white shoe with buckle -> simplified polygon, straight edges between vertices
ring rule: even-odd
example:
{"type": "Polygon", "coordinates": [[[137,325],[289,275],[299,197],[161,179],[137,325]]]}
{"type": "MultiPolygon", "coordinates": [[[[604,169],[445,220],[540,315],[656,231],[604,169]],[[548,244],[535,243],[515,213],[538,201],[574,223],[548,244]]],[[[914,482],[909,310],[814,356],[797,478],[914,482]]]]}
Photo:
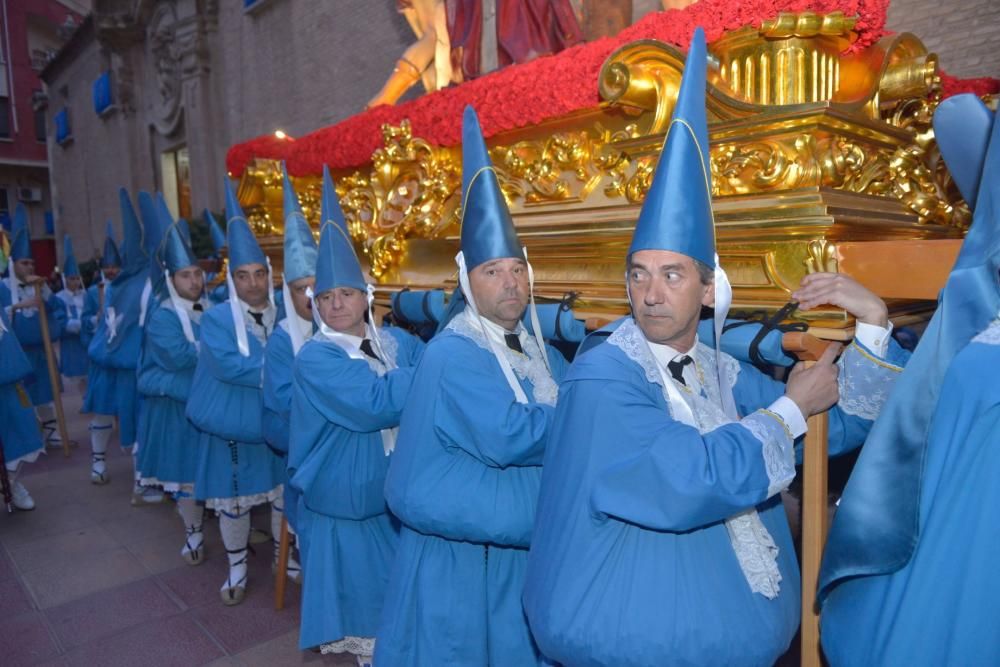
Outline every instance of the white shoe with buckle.
{"type": "Polygon", "coordinates": [[[12,504],[14,508],[23,511],[30,511],[35,509],[35,502],[24,486],[19,481],[15,481],[12,485],[12,504]]]}

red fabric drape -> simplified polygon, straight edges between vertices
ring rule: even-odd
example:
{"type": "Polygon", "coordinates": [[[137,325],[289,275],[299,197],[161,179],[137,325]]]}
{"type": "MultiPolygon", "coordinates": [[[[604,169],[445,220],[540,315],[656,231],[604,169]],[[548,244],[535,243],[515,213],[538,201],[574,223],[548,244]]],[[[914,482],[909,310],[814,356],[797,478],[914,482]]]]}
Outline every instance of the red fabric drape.
{"type": "MultiPolygon", "coordinates": [[[[553,54],[583,41],[582,30],[568,0],[497,0],[497,60],[500,67],[529,61],[539,56],[553,54]]],[[[479,76],[482,47],[482,0],[447,0],[448,29],[455,66],[461,69],[465,80],[479,76]]]]}

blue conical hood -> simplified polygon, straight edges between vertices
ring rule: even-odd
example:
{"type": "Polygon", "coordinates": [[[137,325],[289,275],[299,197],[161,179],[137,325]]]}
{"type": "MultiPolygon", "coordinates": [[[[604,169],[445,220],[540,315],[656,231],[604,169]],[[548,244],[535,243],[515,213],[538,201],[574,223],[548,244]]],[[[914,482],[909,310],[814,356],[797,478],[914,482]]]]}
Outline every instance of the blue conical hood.
{"type": "Polygon", "coordinates": [[[210,211],[207,209],[204,210],[204,217],[208,224],[210,237],[214,252],[216,256],[221,255],[222,249],[226,247],[227,243],[226,236],[210,211]]]}
{"type": "Polygon", "coordinates": [[[152,257],[158,249],[169,222],[162,224],[156,201],[148,191],[139,191],[137,198],[139,212],[143,228],[143,248],[147,255],[152,257]]]}
{"type": "Polygon", "coordinates": [[[140,191],[137,198],[144,231],[143,248],[151,259],[149,274],[150,284],[154,293],[161,296],[165,296],[165,279],[160,252],[161,244],[167,228],[171,225],[172,221],[169,216],[163,218],[156,201],[151,194],[145,191],[140,191]]]}
{"type": "MultiPolygon", "coordinates": [[[[155,193],[156,206],[161,223],[160,237],[159,241],[161,242],[165,239],[167,228],[174,223],[173,217],[161,191],[155,193]],[[168,221],[164,227],[163,221],[168,221]]],[[[182,236],[187,244],[191,247],[191,242],[190,229],[187,221],[182,218],[178,218],[176,223],[182,236]]]]}
{"type": "Polygon", "coordinates": [[[230,274],[241,266],[255,263],[267,266],[266,256],[261,249],[249,225],[234,193],[230,180],[226,176],[225,180],[227,227],[227,244],[229,252],[229,268],[230,274]]]}
{"type": "Polygon", "coordinates": [[[328,169],[324,165],[321,207],[321,234],[316,264],[316,284],[313,292],[319,294],[336,287],[350,287],[364,291],[367,286],[352,242],[347,227],[328,169]]]}
{"type": "Polygon", "coordinates": [[[190,246],[192,245],[190,228],[189,224],[187,220],[183,218],[179,218],[177,221],[178,228],[185,242],[190,246]]]}
{"type": "Polygon", "coordinates": [[[64,250],[63,275],[67,277],[81,275],[73,249],[71,237],[68,234],[64,236],[64,250]]]}
{"type": "MultiPolygon", "coordinates": [[[[939,297],[939,305],[866,440],[843,495],[827,542],[820,574],[820,600],[831,594],[830,602],[834,604],[837,584],[848,579],[894,572],[904,566],[912,557],[920,532],[920,502],[930,420],[935,412],[944,378],[955,356],[1000,313],[1000,142],[1000,123],[993,122],[971,225],[954,266],[939,297]]],[[[974,107],[968,107],[973,117],[980,113],[974,107]]],[[[978,147],[971,150],[973,155],[981,151],[978,147]]],[[[843,604],[854,603],[845,598],[843,604]]]]}
{"type": "Polygon", "coordinates": [[[173,273],[197,264],[197,259],[186,240],[179,220],[174,224],[168,227],[163,243],[163,261],[167,270],[173,273]]]}
{"type": "Polygon", "coordinates": [[[284,278],[287,283],[306,277],[314,276],[316,272],[317,246],[308,223],[303,214],[297,197],[283,164],[284,193],[284,278]]]}
{"type": "Polygon", "coordinates": [[[461,247],[467,268],[471,270],[485,262],[500,258],[523,258],[524,254],[505,199],[491,162],[476,113],[472,106],[467,106],[464,111],[462,142],[463,160],[461,247]]]}
{"type": "Polygon", "coordinates": [[[643,250],[668,250],[689,256],[711,267],[715,267],[715,243],[714,222],[711,205],[711,181],[708,158],[708,136],[705,104],[706,92],[706,44],[703,30],[699,26],[692,38],[673,115],[650,188],[637,221],[628,254],[643,250]]]}
{"type": "Polygon", "coordinates": [[[28,216],[27,211],[23,204],[18,203],[15,210],[11,232],[11,248],[10,257],[13,261],[31,258],[30,235],[28,216]]]}
{"type": "Polygon", "coordinates": [[[112,220],[106,221],[106,237],[104,242],[101,260],[101,266],[121,266],[121,259],[117,245],[115,241],[115,235],[112,220]]]}
{"type": "Polygon", "coordinates": [[[121,253],[123,260],[123,271],[130,272],[142,270],[148,267],[149,257],[145,249],[144,232],[127,191],[121,187],[119,194],[123,233],[123,239],[121,247],[121,253]]]}
{"type": "Polygon", "coordinates": [[[939,104],[933,115],[933,127],[939,149],[960,192],[970,208],[975,205],[994,116],[994,115],[975,94],[961,94],[946,99],[939,104]]]}

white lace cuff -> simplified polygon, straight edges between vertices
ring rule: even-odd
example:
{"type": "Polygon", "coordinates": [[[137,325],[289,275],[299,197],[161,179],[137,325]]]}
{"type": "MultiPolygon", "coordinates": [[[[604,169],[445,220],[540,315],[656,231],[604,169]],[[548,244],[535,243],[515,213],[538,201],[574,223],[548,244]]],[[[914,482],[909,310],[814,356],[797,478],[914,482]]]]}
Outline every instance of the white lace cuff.
{"type": "Polygon", "coordinates": [[[849,345],[837,364],[840,366],[838,377],[839,398],[838,407],[846,414],[873,421],[877,417],[889,395],[891,388],[902,369],[875,356],[863,348],[855,341],[849,345]]]}
{"type": "Polygon", "coordinates": [[[749,430],[762,445],[761,453],[769,482],[767,497],[770,498],[787,487],[795,476],[795,458],[792,434],[787,425],[780,416],[767,410],[759,410],[740,420],[739,424],[749,430]]]}

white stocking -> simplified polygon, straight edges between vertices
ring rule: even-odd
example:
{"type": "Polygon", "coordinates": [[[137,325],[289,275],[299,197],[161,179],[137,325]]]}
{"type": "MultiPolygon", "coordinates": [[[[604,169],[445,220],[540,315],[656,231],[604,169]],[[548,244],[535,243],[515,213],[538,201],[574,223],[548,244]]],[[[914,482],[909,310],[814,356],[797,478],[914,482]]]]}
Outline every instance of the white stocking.
{"type": "Polygon", "coordinates": [[[55,410],[53,401],[45,404],[37,406],[35,409],[37,417],[42,423],[45,439],[48,444],[57,445],[62,445],[62,440],[58,428],[55,410]]]}
{"type": "Polygon", "coordinates": [[[92,451],[92,477],[99,477],[106,481],[106,455],[113,428],[113,418],[105,415],[95,415],[92,419],[89,426],[92,451]]]}
{"type": "Polygon", "coordinates": [[[177,508],[185,527],[186,535],[185,545],[182,551],[182,555],[195,554],[195,560],[200,560],[200,552],[204,541],[202,529],[203,515],[203,508],[198,505],[189,488],[177,492],[177,508]]]}
{"type": "Polygon", "coordinates": [[[227,554],[230,568],[226,583],[222,586],[222,590],[238,587],[245,587],[247,575],[247,549],[251,523],[249,512],[233,515],[223,511],[220,515],[220,531],[227,554]]]}

